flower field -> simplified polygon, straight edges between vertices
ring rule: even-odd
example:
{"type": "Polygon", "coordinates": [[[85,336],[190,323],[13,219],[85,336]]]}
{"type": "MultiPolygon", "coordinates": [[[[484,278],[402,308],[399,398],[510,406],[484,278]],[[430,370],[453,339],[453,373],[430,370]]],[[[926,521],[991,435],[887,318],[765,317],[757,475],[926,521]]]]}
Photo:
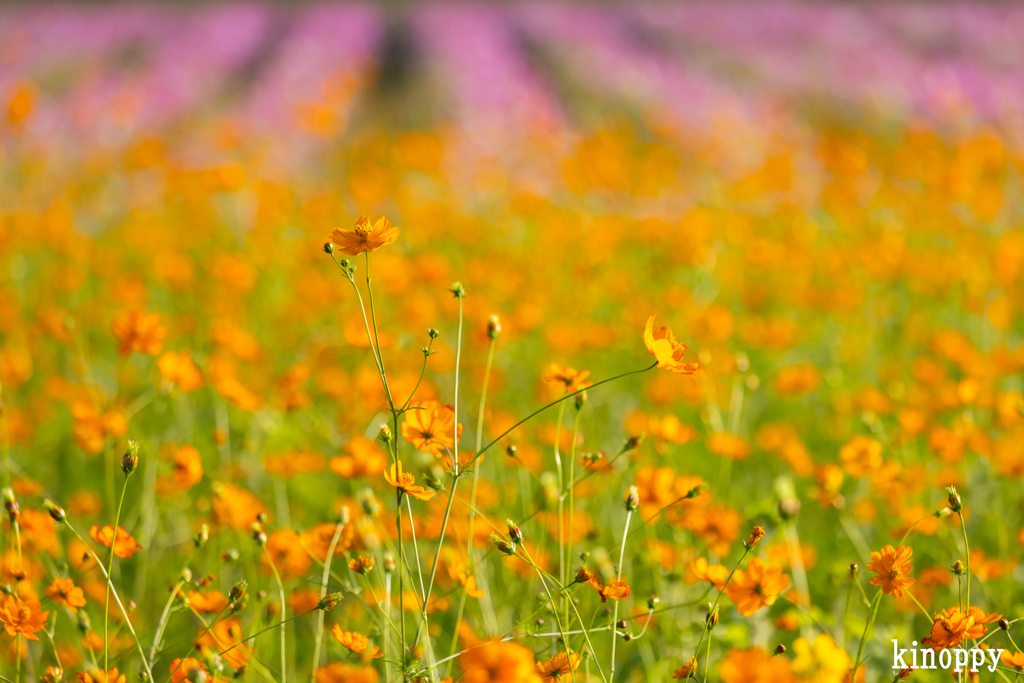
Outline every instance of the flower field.
{"type": "Polygon", "coordinates": [[[616,682],[826,683],[1020,680],[1024,534],[1024,228],[1024,4],[730,2],[673,4],[500,3],[342,4],[9,4],[0,6],[0,464],[4,510],[0,530],[0,681],[185,683],[616,682]]]}

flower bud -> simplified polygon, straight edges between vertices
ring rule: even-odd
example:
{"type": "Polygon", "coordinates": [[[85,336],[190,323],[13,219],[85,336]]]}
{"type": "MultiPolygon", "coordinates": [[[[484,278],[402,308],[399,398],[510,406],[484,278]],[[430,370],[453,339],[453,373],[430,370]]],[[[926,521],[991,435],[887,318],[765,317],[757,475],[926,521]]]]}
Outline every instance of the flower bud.
{"type": "Polygon", "coordinates": [[[193,575],[192,571],[187,567],[181,571],[180,575],[180,579],[182,583],[188,583],[192,581],[193,575]]]}
{"type": "Polygon", "coordinates": [[[575,576],[575,583],[583,584],[588,583],[594,578],[594,573],[586,567],[581,567],[577,572],[575,576]]]}
{"type": "Polygon", "coordinates": [[[432,328],[428,328],[428,335],[430,339],[436,339],[440,336],[440,332],[436,329],[432,328]]]}
{"type": "Polygon", "coordinates": [[[776,646],[774,651],[774,655],[779,655],[784,654],[787,650],[787,649],[784,644],[781,644],[781,643],[776,646]]]}
{"type": "Polygon", "coordinates": [[[858,575],[859,567],[857,563],[851,563],[849,566],[849,573],[851,577],[858,575]]]}
{"type": "Polygon", "coordinates": [[[459,282],[455,282],[448,291],[452,293],[455,298],[466,298],[466,291],[463,285],[459,282]]]}
{"type": "Polygon", "coordinates": [[[624,501],[625,507],[627,511],[634,511],[640,506],[640,499],[637,487],[632,486],[628,488],[624,501]]]}
{"type": "Polygon", "coordinates": [[[394,572],[396,568],[396,564],[393,557],[390,552],[386,552],[383,556],[383,561],[384,571],[389,574],[394,572]]]}
{"type": "Polygon", "coordinates": [[[587,391],[583,391],[575,395],[574,400],[574,404],[577,411],[581,410],[585,405],[587,401],[587,391]]]}
{"type": "Polygon", "coordinates": [[[221,558],[223,562],[227,563],[235,561],[238,561],[240,556],[238,550],[235,548],[231,548],[221,553],[221,558]]]}
{"type": "Polygon", "coordinates": [[[954,486],[947,487],[948,498],[947,498],[951,511],[959,513],[962,509],[962,501],[954,486]]]}
{"type": "Polygon", "coordinates": [[[911,668],[905,668],[900,670],[896,677],[897,680],[902,680],[908,678],[912,673],[915,670],[911,668]]]}
{"type": "Polygon", "coordinates": [[[231,589],[229,593],[229,598],[233,601],[240,601],[246,594],[248,585],[246,580],[240,579],[231,589]]]}
{"type": "Polygon", "coordinates": [[[801,508],[801,504],[799,499],[794,497],[788,497],[779,501],[777,508],[779,515],[784,521],[794,518],[799,512],[801,508]]]}
{"type": "Polygon", "coordinates": [[[197,549],[205,546],[209,539],[209,526],[205,523],[201,525],[199,530],[193,537],[193,541],[197,549]]]}
{"type": "Polygon", "coordinates": [[[517,448],[515,444],[510,444],[506,449],[506,454],[508,457],[515,458],[517,454],[517,448]]]}
{"type": "Polygon", "coordinates": [[[624,451],[628,451],[635,450],[644,440],[646,436],[645,434],[642,434],[630,437],[626,442],[624,447],[624,451]]]}
{"type": "Polygon", "coordinates": [[[139,451],[139,443],[129,439],[127,449],[122,459],[121,467],[126,476],[129,475],[137,469],[139,461],[138,453],[139,451]]]}
{"type": "Polygon", "coordinates": [[[744,547],[749,550],[755,547],[765,535],[765,532],[763,528],[759,526],[755,526],[748,537],[744,542],[744,547]]]}
{"type": "Polygon", "coordinates": [[[393,439],[393,434],[391,428],[386,424],[382,424],[379,431],[378,438],[381,441],[386,444],[390,444],[393,439]]]}
{"type": "Polygon", "coordinates": [[[693,499],[697,497],[709,488],[711,487],[706,483],[702,483],[690,489],[685,496],[686,499],[693,499]]]}
{"type": "Polygon", "coordinates": [[[347,525],[350,521],[350,511],[348,506],[342,506],[339,510],[336,517],[336,523],[339,525],[347,525]]]}
{"type": "Polygon", "coordinates": [[[268,539],[266,534],[258,522],[251,525],[251,532],[253,540],[255,540],[260,547],[264,547],[266,544],[268,539]]]}
{"type": "Polygon", "coordinates": [[[323,249],[325,253],[329,254],[333,254],[334,249],[334,245],[332,243],[328,242],[323,245],[323,249]]]}
{"type": "Polygon", "coordinates": [[[655,595],[653,595],[648,598],[647,605],[650,610],[654,610],[656,605],[660,603],[660,599],[655,595]]]}
{"type": "Polygon", "coordinates": [[[706,623],[709,629],[714,629],[719,622],[719,609],[718,605],[711,604],[709,612],[706,615],[706,623]]]}
{"type": "Polygon", "coordinates": [[[1010,622],[1004,617],[999,619],[998,624],[999,628],[1005,631],[1009,629],[1010,622]]]}
{"type": "Polygon", "coordinates": [[[362,555],[349,560],[348,564],[349,568],[354,572],[365,576],[374,566],[375,560],[372,556],[362,555]]]}
{"type": "Polygon", "coordinates": [[[51,500],[47,499],[43,503],[43,507],[49,514],[54,521],[59,522],[65,521],[66,517],[65,510],[51,500]]]}
{"type": "Polygon", "coordinates": [[[491,541],[499,551],[508,556],[514,555],[516,552],[515,546],[504,539],[501,538],[494,534],[489,537],[491,541]]]}
{"type": "Polygon", "coordinates": [[[318,600],[317,609],[323,611],[329,611],[334,608],[343,597],[343,595],[340,591],[335,593],[328,594],[318,600]]]}
{"type": "Polygon", "coordinates": [[[964,572],[964,564],[961,560],[957,560],[951,565],[951,570],[954,575],[961,576],[964,572]]]}
{"type": "Polygon", "coordinates": [[[361,500],[361,507],[365,513],[371,516],[377,516],[380,509],[380,504],[376,497],[369,493],[361,500]]]}
{"type": "Polygon", "coordinates": [[[264,512],[259,512],[256,517],[256,521],[260,524],[266,524],[268,520],[268,515],[264,512]]]}
{"type": "Polygon", "coordinates": [[[510,519],[506,519],[506,523],[508,528],[508,535],[512,542],[518,544],[522,543],[523,539],[523,534],[520,528],[510,519]]]}
{"type": "Polygon", "coordinates": [[[491,315],[488,323],[487,330],[488,337],[492,340],[497,339],[501,332],[501,327],[499,319],[497,315],[491,315]]]}
{"type": "Polygon", "coordinates": [[[91,627],[91,620],[88,614],[83,610],[79,610],[77,620],[77,628],[83,633],[87,633],[91,627]]]}
{"type": "Polygon", "coordinates": [[[13,491],[9,488],[5,488],[3,491],[4,501],[5,499],[4,506],[7,511],[9,519],[12,524],[18,520],[20,513],[20,506],[14,495],[13,491]]]}

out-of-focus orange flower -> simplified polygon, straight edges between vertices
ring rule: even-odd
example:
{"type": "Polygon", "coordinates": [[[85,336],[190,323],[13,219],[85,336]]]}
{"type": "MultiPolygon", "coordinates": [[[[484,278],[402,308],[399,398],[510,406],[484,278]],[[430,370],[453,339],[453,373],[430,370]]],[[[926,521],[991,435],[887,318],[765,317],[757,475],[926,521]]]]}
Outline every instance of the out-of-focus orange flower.
{"type": "Polygon", "coordinates": [[[582,370],[578,371],[574,368],[553,363],[546,368],[542,374],[543,381],[556,385],[561,388],[568,394],[577,392],[591,385],[590,382],[585,381],[590,374],[589,370],[582,370]]]}
{"type": "Polygon", "coordinates": [[[189,681],[202,680],[209,676],[209,672],[200,660],[192,657],[184,658],[176,658],[170,663],[171,679],[173,683],[182,683],[187,680],[189,681]]]}
{"type": "Polygon", "coordinates": [[[305,473],[315,473],[323,471],[326,460],[322,454],[312,451],[286,451],[286,452],[266,454],[263,458],[264,467],[268,473],[286,480],[305,473]]]}
{"type": "Polygon", "coordinates": [[[214,517],[218,523],[225,524],[235,530],[248,530],[252,523],[256,521],[258,515],[265,512],[265,507],[259,499],[249,491],[231,483],[214,483],[213,489],[214,495],[212,500],[214,517]]]}
{"type": "Polygon", "coordinates": [[[403,472],[400,460],[391,466],[390,470],[384,472],[384,478],[389,484],[405,494],[422,501],[428,501],[436,495],[436,491],[429,491],[421,486],[415,485],[415,477],[411,473],[403,472]]]}
{"type": "Polygon", "coordinates": [[[362,555],[349,560],[348,565],[351,571],[364,575],[370,571],[375,566],[375,558],[367,555],[362,555]]]}
{"type": "Polygon", "coordinates": [[[744,438],[724,432],[717,432],[708,435],[705,442],[708,449],[713,454],[729,458],[735,460],[742,460],[749,456],[751,450],[749,442],[744,438]]]}
{"type": "Polygon", "coordinates": [[[86,600],[83,591],[80,587],[75,586],[74,581],[69,578],[65,578],[55,577],[50,585],[45,592],[46,596],[55,602],[65,606],[73,612],[77,612],[77,607],[82,607],[86,605],[86,600]]]}
{"type": "Polygon", "coordinates": [[[374,668],[367,666],[354,666],[350,664],[338,662],[332,662],[323,667],[317,669],[314,673],[315,683],[377,683],[380,679],[379,673],[374,668]]]}
{"type": "Polygon", "coordinates": [[[793,680],[792,665],[790,661],[784,657],[773,657],[765,648],[753,647],[746,649],[735,649],[728,652],[719,668],[719,675],[722,683],[787,683],[793,680]]]}
{"type": "Polygon", "coordinates": [[[161,322],[159,312],[145,312],[135,309],[118,316],[113,323],[112,328],[114,334],[120,342],[118,352],[123,356],[127,356],[134,351],[144,355],[155,355],[159,353],[167,334],[167,329],[161,322]]]}
{"type": "Polygon", "coordinates": [[[347,455],[332,458],[329,463],[331,470],[340,476],[347,478],[374,476],[385,470],[387,463],[387,456],[373,441],[363,436],[356,436],[342,448],[347,455]]]}
{"type": "Polygon", "coordinates": [[[123,559],[128,559],[144,548],[121,526],[117,527],[116,534],[113,526],[107,525],[100,527],[94,524],[90,529],[90,537],[96,542],[109,548],[114,544],[114,554],[123,559]]]}
{"type": "Polygon", "coordinates": [[[93,669],[86,672],[77,673],[76,675],[82,683],[126,683],[126,675],[119,672],[117,668],[112,668],[105,672],[100,669],[93,669]]]}
{"type": "Polygon", "coordinates": [[[41,606],[38,600],[27,598],[23,599],[15,595],[8,595],[0,605],[0,621],[8,635],[13,636],[19,635],[30,640],[39,640],[35,633],[43,629],[50,613],[41,611],[41,606]]]}
{"type": "Polygon", "coordinates": [[[383,657],[383,653],[380,653],[378,647],[369,648],[369,639],[363,634],[356,632],[342,630],[339,624],[335,624],[332,629],[332,633],[336,640],[344,647],[356,654],[363,655],[364,660],[383,657]]]}
{"type": "Polygon", "coordinates": [[[1012,653],[1008,650],[1003,650],[1000,656],[1000,662],[1006,666],[1019,672],[1024,672],[1024,652],[1018,652],[1012,653]]]}
{"type": "Polygon", "coordinates": [[[229,599],[221,591],[212,590],[205,593],[191,590],[188,594],[188,598],[190,606],[199,612],[206,613],[218,613],[228,605],[229,599]]]}
{"type": "Polygon", "coordinates": [[[682,680],[686,680],[692,678],[696,678],[697,665],[695,656],[692,656],[690,660],[674,671],[673,675],[673,679],[682,680]]]}
{"type": "Polygon", "coordinates": [[[589,583],[601,596],[602,602],[606,602],[609,598],[613,600],[623,600],[631,595],[631,588],[625,580],[614,580],[605,585],[596,575],[590,579],[589,583]]]}
{"type": "Polygon", "coordinates": [[[473,644],[459,656],[459,663],[465,675],[459,680],[463,683],[543,683],[537,671],[533,653],[527,648],[516,643],[490,640],[485,642],[473,644]]]}
{"type": "Polygon", "coordinates": [[[212,629],[204,630],[201,636],[196,642],[196,647],[205,657],[232,648],[230,652],[223,655],[224,660],[233,667],[237,668],[245,665],[251,655],[251,651],[248,645],[243,642],[244,637],[240,618],[232,616],[221,620],[214,623],[212,629]]]}
{"type": "Polygon", "coordinates": [[[190,444],[173,447],[170,458],[173,466],[171,479],[161,481],[162,487],[170,490],[161,493],[181,493],[187,491],[202,480],[203,474],[202,458],[198,450],[190,444]]]}
{"type": "Polygon", "coordinates": [[[709,582],[716,590],[722,590],[728,577],[729,572],[728,568],[721,564],[709,564],[707,558],[703,557],[698,557],[688,565],[695,577],[700,581],[709,582]]]}
{"type": "Polygon", "coordinates": [[[36,88],[32,85],[28,83],[22,83],[9,95],[6,112],[7,116],[7,121],[10,126],[16,128],[21,127],[34,111],[36,100],[36,88]]]}
{"type": "Polygon", "coordinates": [[[580,653],[573,652],[567,655],[564,651],[557,653],[545,661],[536,663],[537,671],[543,680],[552,681],[561,681],[562,677],[576,671],[578,668],[581,657],[580,653]]]}
{"type": "Polygon", "coordinates": [[[870,475],[882,465],[882,444],[876,440],[862,435],[858,435],[841,447],[839,455],[844,470],[852,477],[864,477],[870,475]]]}
{"type": "Polygon", "coordinates": [[[726,594],[742,615],[750,617],[761,608],[774,604],[780,593],[789,586],[789,577],[783,573],[781,566],[773,564],[766,564],[761,558],[755,557],[750,562],[746,570],[737,569],[726,589],[726,594]]]}
{"type": "Polygon", "coordinates": [[[971,606],[965,613],[958,607],[947,608],[935,614],[930,636],[922,639],[922,643],[938,650],[960,646],[965,640],[974,640],[979,638],[987,632],[987,628],[984,624],[998,621],[1003,615],[986,613],[976,606],[971,606]]]}
{"type": "Polygon", "coordinates": [[[187,352],[166,351],[157,359],[157,366],[163,378],[183,392],[188,393],[203,387],[204,383],[202,374],[194,362],[191,355],[187,352]]]}
{"type": "Polygon", "coordinates": [[[463,425],[458,423],[456,434],[454,406],[447,404],[441,404],[438,399],[429,399],[421,402],[413,402],[401,427],[402,436],[418,450],[432,454],[438,458],[444,457],[446,453],[454,448],[456,438],[461,440],[463,425]]]}
{"type": "Polygon", "coordinates": [[[907,576],[912,571],[911,558],[913,551],[911,547],[901,545],[895,548],[891,545],[885,545],[881,550],[871,553],[871,562],[867,564],[868,569],[878,574],[870,579],[870,586],[881,586],[884,593],[899,598],[903,596],[905,587],[913,584],[916,580],[907,576]]]}
{"type": "Polygon", "coordinates": [[[330,236],[330,240],[346,254],[353,256],[366,252],[371,252],[395,242],[399,235],[399,229],[391,225],[386,217],[382,217],[372,224],[366,216],[360,216],[356,221],[353,230],[334,229],[330,236]]]}
{"type": "Polygon", "coordinates": [[[791,397],[807,394],[817,388],[820,383],[821,377],[820,371],[813,365],[809,363],[804,363],[785,367],[779,370],[774,379],[774,389],[780,396],[791,397]]]}
{"type": "Polygon", "coordinates": [[[83,450],[90,454],[97,454],[103,449],[106,438],[116,438],[122,436],[127,432],[128,422],[118,410],[109,410],[101,414],[90,404],[84,401],[75,401],[71,406],[71,411],[74,421],[73,430],[75,441],[83,450]]]}
{"type": "Polygon", "coordinates": [[[678,342],[669,328],[665,326],[654,329],[655,315],[651,315],[646,324],[643,336],[646,348],[657,360],[657,366],[678,374],[695,374],[700,367],[699,363],[686,363],[682,361],[689,345],[678,342]]]}
{"type": "Polygon", "coordinates": [[[272,558],[275,566],[282,575],[296,577],[303,577],[313,561],[302,546],[299,534],[293,529],[287,527],[278,529],[268,535],[265,547],[266,554],[261,557],[266,565],[268,555],[272,558]]]}

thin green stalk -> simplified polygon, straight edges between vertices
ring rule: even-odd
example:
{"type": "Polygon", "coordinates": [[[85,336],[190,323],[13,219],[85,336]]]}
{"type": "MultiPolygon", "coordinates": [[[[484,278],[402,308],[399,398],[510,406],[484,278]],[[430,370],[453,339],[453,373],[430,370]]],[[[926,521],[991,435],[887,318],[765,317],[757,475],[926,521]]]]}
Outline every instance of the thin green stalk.
{"type": "MultiPolygon", "coordinates": [[[[716,612],[721,598],[734,575],[751,549],[745,545],[745,550],[731,571],[711,606],[709,611],[709,615],[716,612]]],[[[694,662],[699,654],[699,651],[706,635],[710,633],[711,626],[710,619],[706,618],[704,627],[700,638],[694,652],[694,662]]],[[[686,681],[693,675],[693,671],[689,671],[686,681]]]]}
{"type": "Polygon", "coordinates": [[[560,437],[564,416],[565,402],[561,402],[559,406],[555,435],[554,450],[554,456],[558,480],[559,494],[557,503],[559,559],[558,568],[558,577],[559,585],[565,585],[565,549],[564,526],[564,497],[561,493],[564,483],[564,478],[560,450],[560,437]]]}
{"type": "MultiPolygon", "coordinates": [[[[578,403],[574,423],[571,448],[570,452],[568,486],[569,505],[568,536],[568,546],[567,551],[568,563],[572,561],[572,555],[574,532],[574,486],[576,451],[576,444],[579,431],[580,416],[581,410],[578,403]]],[[[572,601],[567,596],[566,619],[567,625],[571,626],[571,622],[569,618],[569,605],[572,601]]],[[[559,499],[561,500],[564,494],[560,493],[559,499]]]]}
{"type": "Polygon", "coordinates": [[[560,634],[570,671],[570,680],[575,681],[574,669],[571,664],[571,653],[569,647],[569,642],[564,631],[557,606],[539,567],[535,564],[524,546],[520,546],[525,554],[531,566],[535,569],[547,596],[552,612],[556,621],[556,625],[560,634]]]}
{"type": "MultiPolygon", "coordinates": [[[[330,568],[334,553],[341,534],[344,527],[344,523],[340,522],[336,525],[336,529],[328,549],[324,564],[324,570],[322,576],[320,598],[322,600],[326,597],[330,574],[330,568]]],[[[319,666],[320,652],[324,633],[325,611],[321,611],[318,618],[315,641],[313,668],[314,673],[319,666]]]]}
{"type": "Polygon", "coordinates": [[[961,525],[965,546],[965,551],[966,573],[967,577],[966,586],[966,609],[969,610],[971,604],[970,597],[971,581],[970,558],[970,553],[968,537],[964,517],[963,519],[962,511],[958,510],[957,512],[961,525]]]}
{"type": "MultiPolygon", "coordinates": [[[[154,659],[164,632],[169,614],[175,597],[186,582],[184,578],[180,578],[173,588],[169,597],[164,607],[157,625],[156,633],[153,644],[150,651],[149,658],[151,662],[154,659]]],[[[180,576],[185,572],[195,555],[198,551],[198,547],[191,552],[178,575],[180,576]]]]}
{"type": "MultiPolygon", "coordinates": [[[[287,607],[286,598],[283,582],[271,555],[264,544],[262,548],[267,558],[279,589],[279,593],[281,604],[282,615],[286,614],[287,607]]],[[[282,683],[286,683],[287,674],[286,665],[286,633],[285,624],[290,620],[286,619],[280,623],[281,671],[281,677],[282,683]]]]}
{"type": "MultiPolygon", "coordinates": [[[[609,677],[614,681],[615,665],[615,656],[618,637],[617,628],[619,604],[620,600],[615,600],[613,611],[611,653],[611,659],[609,677]]],[[[620,555],[617,570],[617,580],[621,580],[622,571],[624,559],[624,552],[628,535],[629,526],[632,514],[632,510],[627,510],[622,541],[620,548],[620,555]]]]}
{"type": "Polygon", "coordinates": [[[861,662],[868,635],[875,620],[881,602],[882,592],[880,588],[872,602],[872,608],[864,629],[853,668],[854,678],[861,662]]]}
{"type": "Polygon", "coordinates": [[[118,527],[129,476],[131,474],[126,472],[123,486],[113,528],[113,535],[110,548],[110,552],[106,574],[106,584],[104,608],[104,671],[109,670],[108,661],[109,644],[108,639],[109,609],[109,602],[112,579],[112,568],[117,539],[118,527]]]}

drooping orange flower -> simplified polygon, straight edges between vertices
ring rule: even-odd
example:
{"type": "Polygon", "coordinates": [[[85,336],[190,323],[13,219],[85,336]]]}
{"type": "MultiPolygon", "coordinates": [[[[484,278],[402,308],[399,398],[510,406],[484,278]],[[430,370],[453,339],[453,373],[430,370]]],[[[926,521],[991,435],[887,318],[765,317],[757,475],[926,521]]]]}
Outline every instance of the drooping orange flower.
{"type": "Polygon", "coordinates": [[[159,353],[167,334],[167,329],[161,322],[159,312],[144,312],[140,310],[131,310],[117,317],[113,323],[112,328],[114,334],[120,342],[118,350],[119,354],[123,356],[130,355],[133,351],[145,355],[155,355],[159,353]]]}
{"type": "Polygon", "coordinates": [[[777,564],[767,564],[760,558],[755,558],[750,561],[746,570],[737,569],[731,581],[726,587],[726,594],[742,615],[749,617],[762,608],[774,604],[780,593],[789,586],[789,578],[777,564]]]}
{"type": "Polygon", "coordinates": [[[683,664],[680,668],[675,670],[673,674],[673,679],[684,680],[691,678],[695,679],[697,667],[695,656],[693,656],[689,661],[683,664]]]}
{"type": "Polygon", "coordinates": [[[184,393],[192,392],[204,386],[204,380],[201,372],[194,362],[190,353],[182,352],[166,351],[157,359],[157,366],[163,378],[184,393]]]}
{"type": "Polygon", "coordinates": [[[596,575],[590,579],[589,583],[601,596],[602,602],[606,602],[609,598],[613,600],[623,600],[631,595],[631,589],[627,582],[623,580],[614,580],[605,585],[596,575]]]}
{"type": "Polygon", "coordinates": [[[537,671],[545,681],[560,681],[562,677],[576,671],[578,668],[581,658],[579,653],[573,652],[568,655],[563,651],[556,654],[544,662],[536,662],[537,671]]]}
{"type": "Polygon", "coordinates": [[[45,592],[46,596],[56,602],[65,606],[73,612],[77,612],[77,607],[82,607],[86,605],[86,600],[82,588],[76,587],[73,580],[68,578],[55,577],[50,585],[45,592]]]}
{"type": "MultiPolygon", "coordinates": [[[[418,450],[432,454],[438,458],[444,457],[446,453],[454,448],[455,440],[455,418],[454,407],[449,404],[441,404],[438,399],[430,399],[412,403],[401,428],[402,436],[418,450]]],[[[460,439],[464,426],[460,423],[457,427],[457,438],[460,439]]]]}
{"type": "Polygon", "coordinates": [[[657,366],[678,374],[694,374],[700,369],[699,363],[685,363],[683,359],[688,346],[676,340],[671,330],[667,327],[654,328],[655,315],[651,315],[646,324],[643,336],[646,348],[657,360],[657,366]]]}
{"type": "Polygon", "coordinates": [[[959,607],[947,608],[935,614],[930,636],[920,641],[924,644],[940,650],[959,646],[966,640],[974,640],[980,638],[988,631],[984,624],[998,621],[1003,615],[986,613],[976,606],[971,606],[966,613],[962,612],[959,607]]]}
{"type": "Polygon", "coordinates": [[[390,470],[384,472],[385,479],[389,484],[405,494],[422,501],[428,501],[436,495],[436,491],[429,491],[423,487],[414,484],[416,478],[411,473],[403,472],[400,460],[391,466],[390,470]]]}
{"type": "Polygon", "coordinates": [[[360,216],[356,221],[353,230],[334,229],[330,236],[331,241],[346,254],[353,256],[366,252],[371,252],[395,242],[399,235],[399,229],[391,225],[386,217],[382,217],[372,224],[366,216],[360,216]]]}
{"type": "Polygon", "coordinates": [[[171,677],[172,683],[183,683],[183,681],[204,680],[209,676],[209,672],[200,660],[193,657],[188,657],[184,659],[180,658],[175,658],[170,664],[171,677]]]}
{"type": "Polygon", "coordinates": [[[721,564],[709,564],[708,560],[704,557],[699,557],[690,563],[689,568],[698,580],[710,583],[716,589],[721,591],[728,577],[729,572],[728,568],[721,564]]]}
{"type": "Polygon", "coordinates": [[[520,644],[496,640],[475,643],[460,655],[459,663],[464,673],[460,683],[544,683],[537,671],[532,651],[520,644]]]}
{"type": "Polygon", "coordinates": [[[901,545],[895,548],[891,545],[885,545],[881,550],[871,553],[871,561],[866,566],[878,575],[870,578],[870,586],[881,586],[884,593],[899,598],[903,597],[905,587],[914,584],[915,580],[907,575],[912,571],[911,558],[913,551],[911,547],[901,545]]]}
{"type": "Polygon", "coordinates": [[[591,373],[587,370],[582,370],[578,371],[574,368],[567,366],[561,366],[552,362],[542,374],[543,381],[553,384],[563,388],[566,394],[572,394],[590,386],[593,383],[584,381],[591,373]]]}
{"type": "Polygon", "coordinates": [[[95,669],[76,674],[81,683],[125,683],[126,679],[126,675],[119,672],[117,668],[112,668],[105,672],[100,669],[95,669]]]}
{"type": "Polygon", "coordinates": [[[369,639],[364,635],[360,633],[351,631],[343,631],[339,624],[335,624],[332,629],[332,633],[336,640],[344,647],[356,654],[362,655],[365,660],[383,657],[383,655],[376,646],[369,648],[369,639]]]}
{"type": "Polygon", "coordinates": [[[114,542],[114,554],[123,559],[129,559],[137,552],[143,549],[131,535],[121,526],[117,527],[116,539],[113,525],[106,525],[101,528],[94,524],[90,530],[90,537],[96,542],[109,548],[114,542]]]}
{"type": "Polygon", "coordinates": [[[20,635],[29,640],[39,640],[35,633],[43,629],[47,621],[49,612],[42,612],[40,602],[30,598],[23,599],[15,595],[7,595],[0,607],[0,621],[9,636],[20,635]]]}

